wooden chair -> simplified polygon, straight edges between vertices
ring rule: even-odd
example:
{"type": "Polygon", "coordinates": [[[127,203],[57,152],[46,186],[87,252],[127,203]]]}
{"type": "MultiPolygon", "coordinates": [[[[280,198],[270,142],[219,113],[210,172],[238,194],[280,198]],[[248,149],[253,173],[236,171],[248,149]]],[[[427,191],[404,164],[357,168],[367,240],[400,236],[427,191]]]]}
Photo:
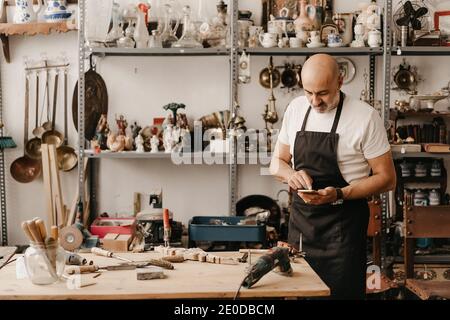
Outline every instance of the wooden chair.
{"type": "MultiPolygon", "coordinates": [[[[378,199],[374,199],[368,202],[370,212],[368,228],[367,232],[367,236],[372,239],[372,248],[373,250],[372,255],[373,265],[379,266],[381,269],[381,240],[382,222],[382,218],[381,201],[378,199]]],[[[381,287],[377,289],[372,289],[366,288],[366,294],[378,294],[386,292],[391,289],[397,287],[397,285],[385,275],[383,273],[381,276],[381,287]]],[[[367,279],[372,275],[368,273],[366,276],[367,279]]]]}
{"type": "Polygon", "coordinates": [[[405,205],[404,210],[404,262],[406,278],[405,286],[420,298],[426,300],[436,298],[441,298],[450,299],[450,281],[434,280],[418,280],[414,279],[414,250],[416,238],[446,238],[450,237],[450,206],[421,207],[409,206],[405,205]]]}

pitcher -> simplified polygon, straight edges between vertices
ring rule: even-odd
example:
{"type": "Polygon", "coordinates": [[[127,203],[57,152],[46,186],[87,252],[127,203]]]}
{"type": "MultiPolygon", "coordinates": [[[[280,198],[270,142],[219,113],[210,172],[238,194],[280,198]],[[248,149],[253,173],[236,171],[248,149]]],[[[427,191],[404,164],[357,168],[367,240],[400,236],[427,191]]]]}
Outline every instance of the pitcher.
{"type": "MultiPolygon", "coordinates": [[[[13,19],[14,23],[19,24],[28,23],[36,21],[38,12],[41,10],[41,0],[38,0],[37,10],[34,10],[33,5],[33,0],[15,0],[15,13],[13,19]]],[[[3,7],[4,0],[1,1],[1,6],[3,7]]]]}
{"type": "Polygon", "coordinates": [[[315,16],[315,7],[311,5],[307,5],[305,0],[301,0],[300,5],[300,13],[296,20],[294,22],[296,32],[303,31],[309,31],[314,30],[314,26],[313,22],[310,17],[311,16],[315,16]],[[307,11],[309,8],[310,12],[309,17],[307,11]]]}

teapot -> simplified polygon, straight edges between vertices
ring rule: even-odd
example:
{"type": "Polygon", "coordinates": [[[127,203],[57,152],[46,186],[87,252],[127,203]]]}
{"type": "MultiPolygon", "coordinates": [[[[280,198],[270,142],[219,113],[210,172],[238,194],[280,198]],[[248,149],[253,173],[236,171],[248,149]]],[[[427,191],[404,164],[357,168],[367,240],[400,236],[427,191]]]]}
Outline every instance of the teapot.
{"type": "Polygon", "coordinates": [[[67,8],[66,0],[47,0],[47,7],[44,14],[44,18],[46,22],[56,22],[65,21],[70,18],[72,14],[67,8]]]}
{"type": "Polygon", "coordinates": [[[380,46],[382,42],[381,37],[381,32],[378,30],[374,29],[368,32],[368,43],[370,47],[378,47],[380,46]]]}

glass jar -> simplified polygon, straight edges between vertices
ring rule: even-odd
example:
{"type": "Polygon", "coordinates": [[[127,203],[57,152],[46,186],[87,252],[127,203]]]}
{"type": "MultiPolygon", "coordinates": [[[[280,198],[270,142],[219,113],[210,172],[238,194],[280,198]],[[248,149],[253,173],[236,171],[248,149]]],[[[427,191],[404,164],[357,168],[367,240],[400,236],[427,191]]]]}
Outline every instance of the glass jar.
{"type": "Polygon", "coordinates": [[[59,280],[64,271],[65,263],[65,252],[62,247],[60,247],[58,242],[54,242],[53,244],[44,245],[35,243],[30,243],[30,247],[25,251],[24,260],[27,274],[32,283],[40,285],[51,284],[59,280]]]}

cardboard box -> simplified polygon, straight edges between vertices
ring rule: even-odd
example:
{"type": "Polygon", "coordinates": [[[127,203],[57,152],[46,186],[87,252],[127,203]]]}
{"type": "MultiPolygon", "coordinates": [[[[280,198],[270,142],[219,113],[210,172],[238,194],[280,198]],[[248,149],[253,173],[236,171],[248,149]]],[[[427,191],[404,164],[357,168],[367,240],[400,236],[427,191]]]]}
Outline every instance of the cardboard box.
{"type": "Polygon", "coordinates": [[[108,250],[114,252],[127,252],[132,239],[132,236],[129,234],[120,234],[108,233],[103,239],[102,241],[103,245],[103,249],[108,250]]]}

